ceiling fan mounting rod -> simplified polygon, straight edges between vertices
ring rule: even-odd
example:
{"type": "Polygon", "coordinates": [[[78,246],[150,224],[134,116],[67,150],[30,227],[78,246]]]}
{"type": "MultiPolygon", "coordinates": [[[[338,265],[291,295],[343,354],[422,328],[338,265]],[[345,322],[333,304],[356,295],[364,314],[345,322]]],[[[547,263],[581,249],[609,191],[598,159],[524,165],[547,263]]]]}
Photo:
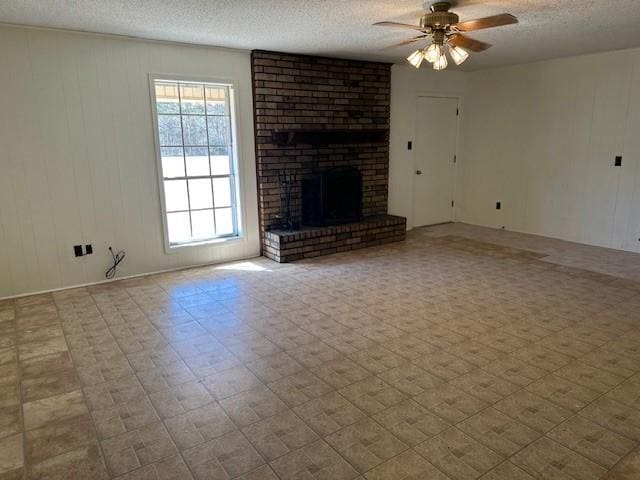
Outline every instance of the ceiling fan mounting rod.
{"type": "MultiPolygon", "coordinates": [[[[450,9],[452,5],[451,2],[447,1],[439,1],[433,3],[429,6],[429,10],[432,12],[446,12],[450,9]]],[[[425,10],[427,10],[427,6],[428,2],[426,1],[425,0],[424,5],[425,10]]]]}

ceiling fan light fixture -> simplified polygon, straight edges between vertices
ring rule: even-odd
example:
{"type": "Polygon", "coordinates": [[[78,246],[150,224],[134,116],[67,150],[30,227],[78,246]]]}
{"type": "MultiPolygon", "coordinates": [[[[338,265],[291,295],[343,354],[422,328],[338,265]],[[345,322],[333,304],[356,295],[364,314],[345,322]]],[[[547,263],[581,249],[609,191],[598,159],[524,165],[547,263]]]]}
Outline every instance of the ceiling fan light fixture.
{"type": "Polygon", "coordinates": [[[450,46],[449,51],[452,58],[456,65],[460,65],[466,61],[469,57],[469,53],[461,47],[455,46],[450,46]]]}
{"type": "Polygon", "coordinates": [[[441,46],[433,42],[425,51],[425,59],[430,63],[434,63],[444,54],[443,50],[441,46]]]}
{"type": "Polygon", "coordinates": [[[438,71],[443,70],[447,68],[448,64],[447,58],[444,52],[440,55],[440,56],[433,64],[433,69],[438,71]]]}
{"type": "Polygon", "coordinates": [[[408,57],[407,56],[407,61],[416,68],[419,68],[425,58],[425,55],[423,51],[419,49],[414,52],[408,57]]]}

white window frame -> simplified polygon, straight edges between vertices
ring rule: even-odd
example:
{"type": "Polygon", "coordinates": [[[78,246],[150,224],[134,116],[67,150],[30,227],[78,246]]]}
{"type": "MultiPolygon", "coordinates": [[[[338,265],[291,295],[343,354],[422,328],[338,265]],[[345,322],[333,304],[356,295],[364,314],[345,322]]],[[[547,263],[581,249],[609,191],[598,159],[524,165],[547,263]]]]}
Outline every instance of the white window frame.
{"type": "Polygon", "coordinates": [[[240,158],[241,153],[240,144],[240,136],[238,130],[239,115],[238,108],[238,85],[235,80],[228,78],[216,78],[208,77],[150,73],[149,78],[149,87],[150,93],[153,131],[156,156],[156,165],[159,188],[164,246],[166,254],[172,254],[186,248],[191,248],[209,246],[217,244],[224,245],[241,241],[246,241],[245,232],[245,214],[241,200],[244,192],[240,158]],[[232,192],[235,214],[235,224],[236,232],[231,235],[218,237],[204,240],[172,244],[169,240],[168,224],[164,185],[164,181],[158,123],[158,116],[155,91],[155,81],[214,84],[229,87],[229,106],[231,130],[233,181],[232,192]]]}

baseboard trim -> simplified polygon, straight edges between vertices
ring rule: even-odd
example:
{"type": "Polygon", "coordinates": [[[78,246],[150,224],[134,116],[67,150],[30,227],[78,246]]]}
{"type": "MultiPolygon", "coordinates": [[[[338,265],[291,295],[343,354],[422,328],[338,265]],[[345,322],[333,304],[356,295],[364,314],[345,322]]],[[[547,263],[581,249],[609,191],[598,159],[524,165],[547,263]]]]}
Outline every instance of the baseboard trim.
{"type": "Polygon", "coordinates": [[[164,273],[199,268],[208,266],[228,264],[262,257],[262,255],[257,255],[253,254],[251,255],[230,260],[226,260],[218,262],[210,262],[192,265],[153,271],[125,276],[112,279],[73,285],[68,286],[25,293],[2,297],[0,297],[0,301],[8,300],[62,291],[110,283],[123,280],[142,277],[164,273]]]}

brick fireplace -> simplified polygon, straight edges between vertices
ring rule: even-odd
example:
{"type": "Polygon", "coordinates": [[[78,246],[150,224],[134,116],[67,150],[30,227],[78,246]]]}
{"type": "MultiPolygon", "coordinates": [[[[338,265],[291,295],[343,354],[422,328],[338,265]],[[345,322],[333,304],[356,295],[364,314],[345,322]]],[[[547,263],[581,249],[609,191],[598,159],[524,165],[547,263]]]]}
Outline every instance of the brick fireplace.
{"type": "MultiPolygon", "coordinates": [[[[263,254],[277,261],[288,261],[342,251],[404,239],[406,223],[404,218],[387,215],[388,196],[390,76],[390,64],[307,56],[254,50],[252,56],[259,217],[263,254]],[[302,218],[309,219],[309,201],[311,180],[349,169],[358,170],[361,180],[360,216],[347,223],[341,222],[337,225],[306,225],[302,218]],[[282,181],[289,182],[289,195],[284,194],[287,189],[282,181]]],[[[326,199],[329,206],[339,204],[341,199],[326,199]]],[[[352,192],[343,191],[345,198],[352,197],[352,192]]]]}

